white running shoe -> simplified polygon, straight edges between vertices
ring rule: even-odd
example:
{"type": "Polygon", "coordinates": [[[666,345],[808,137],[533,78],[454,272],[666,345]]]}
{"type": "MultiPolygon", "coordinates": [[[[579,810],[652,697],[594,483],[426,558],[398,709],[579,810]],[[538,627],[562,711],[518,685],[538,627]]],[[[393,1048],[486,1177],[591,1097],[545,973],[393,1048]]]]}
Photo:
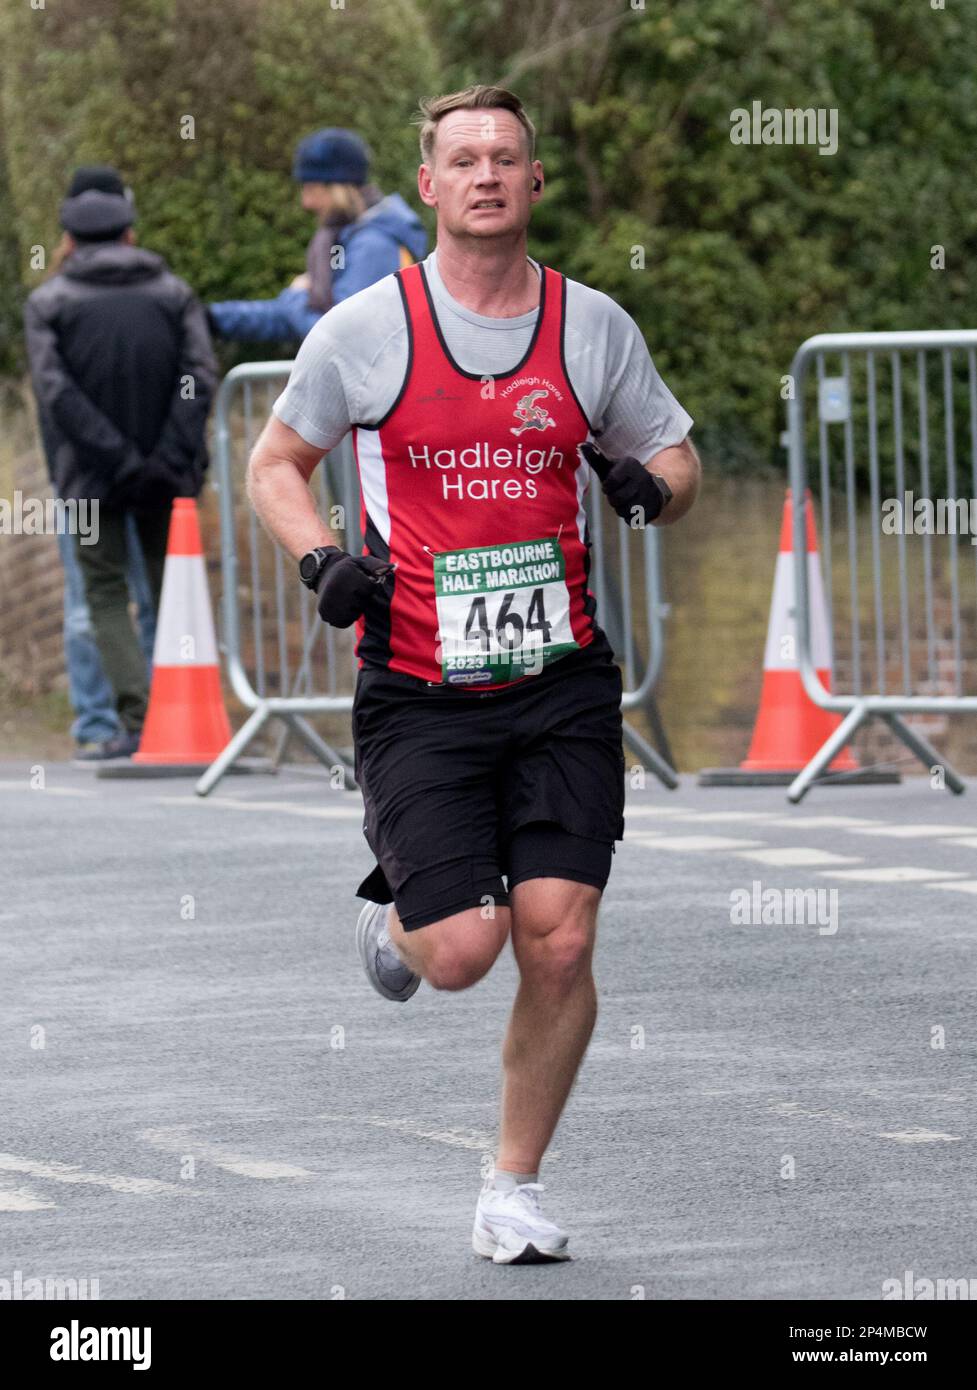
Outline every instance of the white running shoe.
{"type": "Polygon", "coordinates": [[[360,913],[356,930],[357,945],[366,974],[374,988],[386,999],[405,1002],[415,993],[421,981],[421,976],[413,972],[403,962],[390,942],[390,936],[386,924],[388,905],[367,903],[360,913]]]}
{"type": "Polygon", "coordinates": [[[501,1264],[525,1264],[567,1260],[571,1258],[567,1249],[568,1235],[541,1214],[539,1196],[545,1187],[539,1183],[519,1184],[510,1192],[496,1191],[489,1180],[483,1188],[477,1204],[472,1241],[474,1252],[501,1264]]]}

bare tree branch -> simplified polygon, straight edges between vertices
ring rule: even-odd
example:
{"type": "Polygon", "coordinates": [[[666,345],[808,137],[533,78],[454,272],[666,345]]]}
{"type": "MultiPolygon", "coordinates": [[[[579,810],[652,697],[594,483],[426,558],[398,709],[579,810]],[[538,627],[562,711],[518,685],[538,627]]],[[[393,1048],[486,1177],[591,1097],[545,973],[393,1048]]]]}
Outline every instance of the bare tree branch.
{"type": "MultiPolygon", "coordinates": [[[[542,47],[536,46],[516,56],[500,81],[500,85],[508,87],[516,83],[523,74],[588,43],[592,43],[596,37],[605,38],[622,24],[636,20],[641,12],[625,9],[619,9],[616,4],[614,13],[596,22],[573,31],[542,47]]],[[[566,13],[561,5],[554,16],[554,21],[566,13]]],[[[555,22],[551,26],[551,30],[558,28],[555,22]]]]}

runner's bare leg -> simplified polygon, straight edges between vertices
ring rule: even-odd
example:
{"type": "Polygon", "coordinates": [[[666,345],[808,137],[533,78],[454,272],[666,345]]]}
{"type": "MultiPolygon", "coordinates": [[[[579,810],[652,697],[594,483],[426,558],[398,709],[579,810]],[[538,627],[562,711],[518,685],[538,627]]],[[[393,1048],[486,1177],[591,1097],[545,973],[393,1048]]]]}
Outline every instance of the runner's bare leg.
{"type": "Polygon", "coordinates": [[[594,886],[554,878],[527,880],[515,886],[511,894],[511,936],[521,979],[503,1047],[502,1112],[497,1167],[520,1173],[536,1172],[557,1125],[589,1041],[597,1016],[597,997],[591,966],[601,892],[594,886]]]}
{"type": "Polygon", "coordinates": [[[469,988],[484,977],[504,947],[510,931],[510,911],[508,907],[496,907],[486,916],[481,908],[471,908],[409,932],[404,930],[395,906],[391,903],[387,917],[387,927],[394,947],[406,965],[436,988],[454,990],[469,988]]]}
{"type": "Polygon", "coordinates": [[[425,961],[425,954],[422,943],[415,941],[412,945],[412,937],[416,937],[416,933],[404,931],[395,905],[391,902],[387,916],[387,926],[391,940],[402,960],[415,973],[422,974],[425,961]]]}

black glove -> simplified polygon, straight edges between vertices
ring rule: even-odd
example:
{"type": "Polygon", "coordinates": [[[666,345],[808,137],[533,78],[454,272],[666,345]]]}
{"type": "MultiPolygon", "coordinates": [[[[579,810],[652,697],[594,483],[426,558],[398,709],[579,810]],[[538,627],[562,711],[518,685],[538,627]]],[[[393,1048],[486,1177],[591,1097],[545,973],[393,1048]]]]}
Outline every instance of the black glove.
{"type": "Polygon", "coordinates": [[[630,456],[619,459],[606,458],[592,443],[578,446],[580,455],[594,470],[601,482],[603,490],[615,511],[629,524],[648,525],[657,518],[668,500],[652,474],[636,459],[630,456]]]}
{"type": "Polygon", "coordinates": [[[393,564],[370,555],[354,556],[335,547],[325,547],[330,553],[317,585],[317,608],[324,622],[339,628],[347,628],[362,614],[370,601],[378,594],[379,587],[394,570],[393,564]]]}

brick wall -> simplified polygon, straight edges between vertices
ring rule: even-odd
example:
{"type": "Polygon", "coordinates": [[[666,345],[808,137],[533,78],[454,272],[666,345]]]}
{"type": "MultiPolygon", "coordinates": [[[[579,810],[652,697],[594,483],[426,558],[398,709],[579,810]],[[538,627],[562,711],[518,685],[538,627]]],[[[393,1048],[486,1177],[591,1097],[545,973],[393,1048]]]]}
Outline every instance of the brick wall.
{"type": "MultiPolygon", "coordinates": [[[[934,605],[934,678],[929,679],[929,658],[925,627],[918,621],[910,632],[909,650],[910,690],[920,696],[952,697],[957,693],[955,683],[956,669],[949,604],[938,599],[934,605]]],[[[900,716],[908,727],[915,730],[964,775],[977,772],[977,723],[971,715],[927,713],[900,716]]],[[[922,765],[881,719],[874,719],[855,736],[862,765],[896,762],[908,773],[924,771],[922,765]]],[[[901,646],[898,640],[887,640],[885,657],[887,695],[901,694],[905,688],[901,646]]],[[[965,619],[961,639],[962,693],[972,695],[977,689],[977,658],[965,619]]],[[[851,690],[851,661],[836,656],[834,689],[846,693],[851,690]]],[[[864,649],[868,665],[863,665],[862,688],[868,693],[875,689],[874,651],[867,640],[864,649]]]]}
{"type": "MultiPolygon", "coordinates": [[[[61,563],[55,535],[5,535],[0,535],[0,669],[6,682],[20,693],[32,695],[64,685],[62,634],[63,587],[61,563]]],[[[16,452],[6,460],[4,484],[0,494],[12,502],[18,488],[25,498],[52,496],[46,468],[38,451],[29,449],[16,452]]]]}

